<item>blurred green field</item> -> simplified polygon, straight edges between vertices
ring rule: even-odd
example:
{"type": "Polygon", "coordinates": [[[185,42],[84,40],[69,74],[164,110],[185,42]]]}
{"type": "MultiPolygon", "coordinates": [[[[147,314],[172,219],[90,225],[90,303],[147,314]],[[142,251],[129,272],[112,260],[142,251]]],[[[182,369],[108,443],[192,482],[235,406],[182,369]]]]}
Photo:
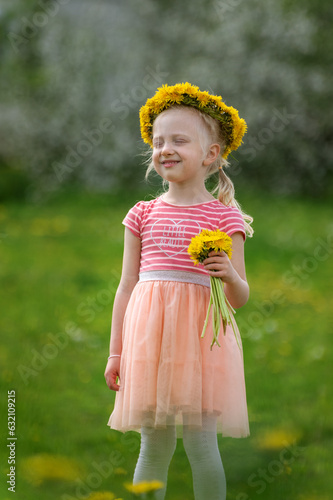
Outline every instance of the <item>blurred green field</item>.
{"type": "MultiPolygon", "coordinates": [[[[26,205],[15,202],[0,206],[1,344],[1,498],[25,500],[71,500],[84,498],[96,492],[109,491],[125,500],[130,498],[122,484],[131,481],[139,449],[138,434],[112,432],[106,424],[113,407],[114,394],[107,389],[103,376],[108,350],[110,322],[113,298],[121,270],[123,229],[121,222],[127,211],[140,197],[112,198],[106,195],[65,193],[44,204],[26,205]],[[8,456],[7,393],[16,390],[16,496],[7,490],[8,456]]],[[[220,448],[228,482],[228,500],[330,500],[333,494],[333,421],[331,336],[332,332],[333,232],[332,206],[325,202],[276,198],[260,193],[242,193],[238,199],[254,218],[255,237],[246,243],[246,262],[251,291],[250,301],[237,315],[243,339],[251,437],[244,439],[220,438],[220,448]]],[[[176,500],[193,499],[191,471],[180,439],[170,468],[167,498],[176,500]]]]}

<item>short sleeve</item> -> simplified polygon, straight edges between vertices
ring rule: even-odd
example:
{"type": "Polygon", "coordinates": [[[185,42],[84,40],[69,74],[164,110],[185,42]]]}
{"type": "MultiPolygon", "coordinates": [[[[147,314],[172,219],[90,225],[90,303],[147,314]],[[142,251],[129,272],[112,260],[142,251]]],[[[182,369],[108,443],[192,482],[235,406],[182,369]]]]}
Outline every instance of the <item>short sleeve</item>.
{"type": "Polygon", "coordinates": [[[127,214],[122,222],[125,226],[129,228],[134,235],[140,238],[141,236],[142,219],[143,209],[143,204],[142,202],[138,202],[135,206],[131,208],[127,214]]]}
{"type": "Polygon", "coordinates": [[[245,225],[243,217],[241,213],[238,208],[234,207],[227,207],[221,218],[219,222],[219,229],[224,232],[230,236],[237,232],[241,232],[245,241],[246,236],[245,225]]]}

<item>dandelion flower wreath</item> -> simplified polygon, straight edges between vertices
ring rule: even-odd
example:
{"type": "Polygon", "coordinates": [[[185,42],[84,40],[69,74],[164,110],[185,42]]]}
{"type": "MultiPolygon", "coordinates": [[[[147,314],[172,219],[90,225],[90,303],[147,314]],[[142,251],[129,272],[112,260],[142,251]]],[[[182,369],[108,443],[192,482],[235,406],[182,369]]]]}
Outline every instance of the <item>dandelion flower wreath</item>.
{"type": "Polygon", "coordinates": [[[140,108],[140,120],[141,134],[144,142],[153,147],[152,142],[153,123],[156,117],[163,111],[167,109],[171,106],[177,104],[193,107],[205,113],[219,121],[224,136],[226,141],[226,147],[223,153],[223,158],[227,158],[231,151],[235,150],[240,146],[247,127],[245,120],[240,118],[237,109],[227,105],[222,101],[222,97],[209,94],[207,91],[202,91],[197,87],[187,82],[185,83],[179,83],[172,86],[164,85],[157,89],[156,93],[153,97],[148,99],[145,105],[140,108]]]}

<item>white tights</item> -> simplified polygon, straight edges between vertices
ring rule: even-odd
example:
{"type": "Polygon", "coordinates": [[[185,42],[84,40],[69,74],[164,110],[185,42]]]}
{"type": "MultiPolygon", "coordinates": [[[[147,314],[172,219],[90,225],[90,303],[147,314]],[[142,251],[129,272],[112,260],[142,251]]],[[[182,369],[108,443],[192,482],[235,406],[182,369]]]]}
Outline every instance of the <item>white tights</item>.
{"type": "MultiPolygon", "coordinates": [[[[184,421],[183,434],[183,444],[191,466],[193,478],[193,484],[195,500],[226,500],[226,484],[224,471],[218,447],[216,429],[216,419],[211,417],[204,417],[202,430],[191,430],[184,421]]],[[[143,427],[141,433],[141,443],[140,452],[134,475],[133,484],[142,481],[157,480],[161,481],[166,485],[169,466],[176,447],[176,431],[174,426],[167,426],[166,429],[155,429],[143,427]]],[[[164,500],[166,488],[156,492],[156,500],[164,500]]]]}

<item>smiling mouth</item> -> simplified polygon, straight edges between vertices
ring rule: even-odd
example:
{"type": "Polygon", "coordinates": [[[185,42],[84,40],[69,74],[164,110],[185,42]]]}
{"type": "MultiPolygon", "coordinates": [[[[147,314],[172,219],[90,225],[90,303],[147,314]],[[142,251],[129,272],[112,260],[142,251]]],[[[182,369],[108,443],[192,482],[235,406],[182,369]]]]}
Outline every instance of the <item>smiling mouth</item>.
{"type": "Polygon", "coordinates": [[[163,167],[168,168],[170,168],[178,164],[179,162],[180,161],[172,160],[169,160],[161,162],[163,167]]]}

